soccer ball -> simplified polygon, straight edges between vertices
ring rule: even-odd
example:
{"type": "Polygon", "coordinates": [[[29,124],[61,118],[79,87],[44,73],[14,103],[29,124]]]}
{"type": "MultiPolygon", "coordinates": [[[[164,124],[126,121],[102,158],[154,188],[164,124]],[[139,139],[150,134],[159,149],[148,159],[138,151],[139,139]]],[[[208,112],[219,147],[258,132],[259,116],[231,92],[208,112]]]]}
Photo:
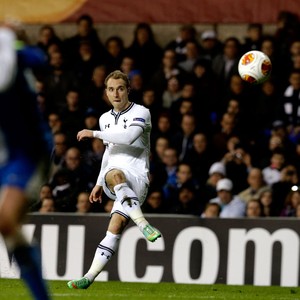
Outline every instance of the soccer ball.
{"type": "Polygon", "coordinates": [[[258,84],[262,83],[268,79],[271,73],[272,69],[272,64],[270,59],[267,55],[260,51],[252,50],[242,55],[239,61],[238,67],[238,71],[242,79],[247,82],[253,84],[258,84]]]}

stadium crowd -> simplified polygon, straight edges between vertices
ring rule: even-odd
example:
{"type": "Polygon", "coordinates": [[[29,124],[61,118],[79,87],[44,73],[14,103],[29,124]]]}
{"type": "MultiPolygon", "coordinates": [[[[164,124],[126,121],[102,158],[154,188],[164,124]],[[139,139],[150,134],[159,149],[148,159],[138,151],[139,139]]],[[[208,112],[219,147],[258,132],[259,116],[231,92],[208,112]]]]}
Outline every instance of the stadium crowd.
{"type": "Polygon", "coordinates": [[[149,193],[142,209],[146,213],[192,214],[202,218],[217,217],[235,217],[300,216],[300,93],[300,23],[297,16],[288,12],[279,14],[276,32],[272,35],[264,35],[263,24],[249,24],[243,42],[233,36],[221,41],[213,29],[198,33],[192,25],[183,25],[171,42],[164,46],[158,45],[150,24],[142,23],[136,25],[131,45],[125,48],[124,41],[118,36],[112,36],[105,41],[101,40],[89,15],[83,15],[78,19],[76,34],[65,39],[60,38],[50,24],[40,27],[38,45],[48,58],[48,68],[36,71],[37,100],[49,133],[49,141],[54,143],[47,182],[40,188],[39,199],[33,199],[31,210],[42,213],[55,211],[84,213],[91,212],[109,212],[112,200],[105,198],[102,204],[89,204],[88,195],[96,182],[104,150],[103,142],[99,138],[78,143],[76,133],[83,128],[99,130],[98,117],[110,108],[104,92],[104,79],[109,72],[119,69],[128,75],[131,83],[130,100],[149,108],[152,116],[151,155],[151,183],[149,193]],[[237,67],[241,54],[251,50],[261,50],[271,58],[273,70],[270,79],[259,85],[249,85],[240,78],[237,67]]]}

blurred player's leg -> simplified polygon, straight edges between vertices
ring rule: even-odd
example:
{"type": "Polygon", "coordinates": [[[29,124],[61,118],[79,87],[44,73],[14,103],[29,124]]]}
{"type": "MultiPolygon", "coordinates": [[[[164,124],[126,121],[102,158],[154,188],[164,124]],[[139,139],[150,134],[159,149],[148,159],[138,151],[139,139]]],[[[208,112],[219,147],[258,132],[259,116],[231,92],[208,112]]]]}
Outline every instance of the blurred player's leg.
{"type": "Polygon", "coordinates": [[[47,289],[44,281],[42,275],[40,255],[37,247],[29,245],[20,231],[19,225],[25,210],[26,205],[26,201],[24,197],[24,193],[20,188],[8,187],[7,188],[3,188],[1,196],[0,215],[0,229],[5,241],[9,253],[14,255],[21,272],[21,277],[26,283],[35,299],[42,300],[46,300],[50,299],[47,293],[47,289]]]}

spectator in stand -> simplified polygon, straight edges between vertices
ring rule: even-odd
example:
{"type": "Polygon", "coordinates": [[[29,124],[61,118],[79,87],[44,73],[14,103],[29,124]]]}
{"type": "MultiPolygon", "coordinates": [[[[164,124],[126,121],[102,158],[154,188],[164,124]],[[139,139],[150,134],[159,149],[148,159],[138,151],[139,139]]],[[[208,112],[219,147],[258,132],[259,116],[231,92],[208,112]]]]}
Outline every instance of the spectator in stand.
{"type": "Polygon", "coordinates": [[[284,122],[287,127],[288,133],[290,136],[299,134],[300,130],[300,101],[299,103],[300,95],[300,70],[292,70],[289,75],[289,86],[285,90],[282,96],[282,101],[281,99],[279,111],[280,119],[284,121],[284,122]]]}
{"type": "Polygon", "coordinates": [[[50,112],[48,115],[48,124],[52,134],[53,135],[58,132],[62,131],[62,125],[63,123],[60,114],[56,112],[50,112]]]}
{"type": "Polygon", "coordinates": [[[68,173],[68,174],[72,187],[75,187],[81,191],[87,191],[91,190],[94,184],[95,176],[93,179],[92,176],[92,170],[88,167],[86,163],[83,159],[82,152],[78,147],[70,147],[67,151],[65,157],[65,168],[68,173]]]}
{"type": "Polygon", "coordinates": [[[165,49],[171,49],[175,51],[179,62],[185,59],[186,58],[187,48],[187,43],[190,41],[196,41],[196,30],[194,26],[189,24],[187,24],[180,27],[179,30],[177,37],[169,42],[166,46],[165,49]]]}
{"type": "Polygon", "coordinates": [[[228,139],[226,147],[228,152],[234,153],[235,149],[241,144],[241,138],[238,136],[233,136],[229,139],[228,139]]]}
{"type": "Polygon", "coordinates": [[[212,67],[213,71],[217,77],[217,82],[219,89],[219,96],[221,97],[226,90],[228,89],[231,76],[238,73],[238,63],[240,58],[241,50],[241,44],[239,40],[235,37],[229,37],[224,41],[223,52],[215,56],[215,57],[212,61],[212,67]]]}
{"type": "Polygon", "coordinates": [[[217,197],[217,189],[216,191],[217,182],[221,179],[225,178],[226,176],[226,170],[224,164],[221,162],[214,162],[210,167],[208,174],[208,178],[205,184],[206,185],[200,186],[199,193],[199,198],[201,202],[200,204],[203,210],[205,206],[209,201],[211,199],[217,197]]]}
{"type": "MultiPolygon", "coordinates": [[[[93,139],[84,142],[88,142],[87,143],[86,147],[82,150],[82,159],[89,169],[90,167],[91,178],[97,178],[102,161],[105,149],[105,147],[101,139],[93,139]]],[[[84,127],[87,128],[89,127],[84,127]]]]}
{"type": "Polygon", "coordinates": [[[263,212],[264,216],[269,217],[271,216],[271,206],[273,199],[272,195],[272,191],[271,188],[268,190],[264,190],[266,191],[262,192],[259,199],[261,203],[263,206],[263,212]]]}
{"type": "Polygon", "coordinates": [[[295,151],[295,147],[289,139],[288,139],[286,127],[284,125],[282,121],[277,120],[273,122],[271,132],[270,134],[266,133],[260,140],[256,140],[258,148],[257,149],[258,153],[256,154],[259,167],[263,168],[269,165],[270,161],[270,158],[274,152],[280,151],[285,154],[285,158],[288,161],[294,158],[295,151]]]}
{"type": "Polygon", "coordinates": [[[129,75],[131,71],[137,70],[136,65],[135,59],[132,57],[128,55],[125,55],[122,60],[120,68],[121,71],[127,75],[129,75]]]}
{"type": "Polygon", "coordinates": [[[185,58],[181,61],[178,64],[178,66],[182,68],[184,70],[189,74],[191,74],[193,70],[194,65],[196,62],[200,57],[200,48],[198,43],[194,40],[195,41],[188,41],[186,44],[186,51],[185,58]]]}
{"type": "Polygon", "coordinates": [[[290,157],[294,157],[293,156],[295,152],[295,142],[298,138],[293,134],[297,132],[295,131],[289,131],[289,129],[284,122],[280,120],[275,120],[272,125],[271,136],[277,136],[281,138],[282,143],[282,147],[287,159],[290,157]]]}
{"type": "Polygon", "coordinates": [[[199,206],[197,202],[197,196],[194,185],[189,182],[187,182],[184,184],[179,188],[177,202],[175,198],[174,200],[175,200],[172,205],[171,203],[170,213],[178,214],[182,214],[195,215],[199,216],[200,212],[199,206]]]}
{"type": "Polygon", "coordinates": [[[263,37],[263,25],[260,23],[250,23],[248,26],[246,34],[245,40],[242,46],[243,52],[243,53],[246,52],[253,50],[258,50],[258,52],[261,48],[262,41],[263,37]]]}
{"type": "Polygon", "coordinates": [[[300,69],[300,54],[295,54],[293,57],[292,62],[292,67],[290,68],[295,69],[300,69]]]}
{"type": "Polygon", "coordinates": [[[124,42],[122,38],[118,36],[112,36],[107,39],[105,43],[105,47],[107,52],[107,57],[105,61],[105,64],[109,73],[120,68],[125,52],[124,42]]]}
{"type": "Polygon", "coordinates": [[[280,181],[279,181],[275,183],[271,186],[273,195],[273,200],[271,204],[271,216],[279,216],[281,212],[284,207],[284,201],[286,197],[290,191],[293,186],[300,186],[299,178],[295,166],[291,164],[287,164],[281,171],[281,176],[280,181]]]}
{"type": "Polygon", "coordinates": [[[65,98],[66,106],[62,110],[60,114],[62,122],[63,120],[62,126],[62,130],[67,134],[69,141],[69,146],[77,145],[77,141],[76,136],[78,131],[83,127],[84,123],[84,111],[82,107],[79,91],[74,89],[70,89],[67,93],[65,98]]]}
{"type": "Polygon", "coordinates": [[[85,128],[92,130],[99,130],[99,121],[98,123],[99,117],[99,113],[95,110],[92,108],[88,108],[85,112],[84,118],[84,122],[85,128]]]}
{"type": "Polygon", "coordinates": [[[41,186],[39,194],[39,198],[40,200],[46,197],[52,197],[52,188],[50,184],[48,183],[46,183],[41,186]]]}
{"type": "Polygon", "coordinates": [[[159,214],[168,212],[168,208],[165,201],[163,191],[159,188],[152,188],[154,189],[150,189],[146,198],[145,202],[142,207],[142,211],[145,213],[157,213],[159,214]]]}
{"type": "Polygon", "coordinates": [[[190,81],[186,81],[182,86],[181,95],[175,102],[173,102],[170,108],[170,113],[172,117],[174,126],[180,127],[181,120],[184,114],[194,114],[197,119],[197,127],[203,131],[208,132],[209,124],[209,113],[206,109],[206,104],[204,103],[202,98],[197,96],[196,92],[196,88],[194,82],[190,81]]]}
{"type": "Polygon", "coordinates": [[[76,185],[73,184],[71,179],[70,172],[65,168],[61,168],[54,174],[53,179],[51,183],[53,193],[53,197],[55,201],[56,205],[55,205],[58,212],[75,212],[76,208],[76,201],[77,203],[76,197],[79,190],[76,185]]]}
{"type": "Polygon", "coordinates": [[[251,154],[247,150],[245,145],[241,144],[237,144],[234,150],[226,153],[221,161],[224,163],[226,170],[226,176],[232,180],[234,189],[233,192],[237,194],[246,189],[248,186],[247,178],[249,173],[252,168],[252,161],[251,154]]]}
{"type": "Polygon", "coordinates": [[[45,53],[46,54],[48,54],[48,48],[51,44],[55,43],[56,44],[61,45],[61,40],[56,33],[56,32],[53,26],[51,25],[46,24],[39,28],[39,30],[38,37],[36,45],[42,49],[45,53]]]}
{"type": "Polygon", "coordinates": [[[283,58],[284,61],[288,56],[289,58],[289,47],[292,42],[300,36],[299,23],[299,19],[297,14],[289,11],[280,11],[277,17],[276,30],[274,35],[275,39],[275,43],[279,48],[279,56],[283,58]]]}
{"type": "Polygon", "coordinates": [[[300,139],[299,139],[296,144],[295,149],[294,164],[297,170],[297,172],[300,179],[300,139]]]}
{"type": "Polygon", "coordinates": [[[232,99],[229,100],[226,108],[226,112],[230,114],[235,116],[237,120],[238,123],[239,121],[241,112],[240,103],[237,99],[232,98],[232,99]]]}
{"type": "Polygon", "coordinates": [[[154,34],[151,26],[147,23],[138,23],[134,31],[134,37],[132,42],[130,46],[126,50],[126,54],[134,58],[136,66],[136,68],[140,70],[146,84],[151,77],[152,77],[154,73],[158,68],[162,55],[162,49],[155,40],[154,34]]]}
{"type": "Polygon", "coordinates": [[[160,67],[157,70],[152,77],[149,82],[149,86],[154,89],[158,98],[161,98],[164,91],[167,87],[167,85],[168,79],[172,77],[172,76],[176,76],[180,82],[184,82],[184,79],[186,79],[186,73],[183,69],[178,66],[177,56],[175,51],[171,49],[166,49],[163,54],[160,67]]]}
{"type": "Polygon", "coordinates": [[[177,77],[178,76],[171,76],[167,81],[167,86],[162,95],[162,107],[167,110],[171,108],[172,104],[178,101],[182,94],[182,87],[181,83],[177,77]]]}
{"type": "Polygon", "coordinates": [[[50,61],[51,56],[52,58],[52,54],[56,52],[63,53],[62,43],[60,43],[52,42],[48,47],[47,51],[48,61],[49,63],[50,61]]]}
{"type": "Polygon", "coordinates": [[[48,114],[47,107],[45,92],[45,89],[44,84],[41,78],[35,80],[35,88],[37,96],[37,101],[38,107],[41,113],[43,118],[46,118],[47,112],[48,114]]]}
{"type": "Polygon", "coordinates": [[[254,112],[254,119],[256,120],[255,125],[259,134],[260,135],[256,137],[261,139],[261,135],[265,134],[265,130],[272,127],[272,123],[276,120],[276,116],[278,109],[278,104],[277,89],[273,80],[269,80],[261,84],[258,94],[258,98],[255,103],[254,112]]]}
{"type": "Polygon", "coordinates": [[[218,218],[220,214],[221,209],[219,205],[216,203],[207,203],[203,212],[201,215],[201,218],[218,218]]]}
{"type": "Polygon", "coordinates": [[[271,186],[276,182],[280,181],[281,175],[281,171],[284,166],[286,162],[285,156],[283,152],[282,151],[278,149],[279,150],[274,150],[270,158],[270,162],[268,166],[264,167],[262,170],[263,177],[268,186],[271,186]]]}
{"type": "Polygon", "coordinates": [[[200,43],[201,49],[201,57],[210,61],[212,61],[217,55],[221,54],[223,50],[223,46],[221,41],[219,40],[215,31],[210,29],[202,32],[201,37],[200,43]]]}
{"type": "MultiPolygon", "coordinates": [[[[228,100],[227,105],[224,111],[234,117],[236,123],[236,127],[239,128],[239,133],[243,133],[243,135],[247,138],[248,138],[250,134],[245,135],[249,130],[248,128],[247,115],[246,113],[245,115],[245,110],[242,108],[241,101],[235,98],[232,98],[228,100]]],[[[251,130],[250,129],[252,136],[253,134],[251,130]]]]}
{"type": "Polygon", "coordinates": [[[83,98],[86,110],[87,108],[91,108],[95,110],[96,110],[99,115],[105,111],[109,110],[110,105],[107,100],[104,92],[105,90],[104,80],[105,80],[107,74],[107,70],[105,66],[104,65],[100,65],[96,67],[95,68],[93,72],[92,79],[88,85],[85,90],[81,91],[81,97],[83,98]]]}
{"type": "Polygon", "coordinates": [[[155,165],[160,164],[163,162],[163,158],[164,152],[166,149],[170,147],[170,143],[168,139],[166,137],[162,136],[160,137],[158,137],[155,141],[154,147],[152,151],[152,156],[151,163],[155,165]]]}
{"type": "Polygon", "coordinates": [[[298,204],[296,208],[296,217],[299,218],[300,216],[300,204],[298,204]]]}
{"type": "Polygon", "coordinates": [[[235,196],[232,192],[233,188],[233,184],[231,180],[227,178],[223,178],[225,179],[220,179],[217,183],[216,189],[217,191],[217,197],[210,200],[209,202],[212,203],[216,203],[221,206],[220,218],[235,218],[244,217],[245,215],[246,210],[246,206],[245,202],[236,195],[235,196]]]}
{"type": "MultiPolygon", "coordinates": [[[[300,36],[299,38],[293,41],[290,46],[290,53],[289,57],[290,61],[289,67],[286,66],[287,71],[285,76],[281,75],[282,79],[285,79],[284,83],[285,83],[284,87],[285,87],[289,84],[288,77],[289,73],[290,75],[291,70],[295,70],[293,69],[299,70],[300,68],[300,36]]],[[[273,67],[272,69],[272,75],[273,73],[273,67]]]]}
{"type": "Polygon", "coordinates": [[[298,187],[295,187],[289,192],[285,198],[284,205],[284,206],[280,214],[280,216],[287,217],[295,217],[296,215],[297,207],[299,206],[300,202],[300,191],[298,187]]]}
{"type": "Polygon", "coordinates": [[[213,122],[212,118],[212,114],[219,110],[218,103],[217,92],[216,77],[212,70],[210,61],[206,59],[200,59],[195,62],[191,76],[191,82],[193,82],[195,89],[195,94],[194,98],[199,100],[194,105],[198,111],[202,110],[207,114],[211,122],[213,122]]]}
{"type": "Polygon", "coordinates": [[[30,207],[30,211],[38,211],[38,210],[41,206],[42,200],[45,198],[52,198],[52,188],[50,184],[48,183],[44,183],[40,188],[39,195],[38,199],[32,203],[31,203],[30,207]]]}
{"type": "Polygon", "coordinates": [[[181,187],[186,184],[190,184],[193,185],[195,195],[199,190],[199,184],[195,178],[194,178],[191,165],[190,165],[186,163],[179,163],[176,171],[175,184],[171,185],[171,184],[164,187],[164,194],[166,199],[170,204],[174,203],[174,200],[178,198],[178,194],[181,187]]]}
{"type": "Polygon", "coordinates": [[[137,103],[137,104],[141,104],[142,102],[144,87],[144,80],[142,74],[140,70],[132,70],[128,75],[130,82],[130,89],[131,101],[137,103]]]}
{"type": "Polygon", "coordinates": [[[65,163],[65,156],[68,148],[68,146],[69,148],[67,135],[63,132],[59,131],[55,133],[54,132],[53,137],[54,147],[51,156],[50,161],[48,181],[52,184],[53,177],[54,175],[58,170],[59,169],[63,167],[65,163]]]}
{"type": "Polygon", "coordinates": [[[281,87],[285,85],[287,83],[287,79],[286,77],[288,73],[289,66],[287,66],[286,61],[281,58],[278,54],[278,45],[275,44],[275,40],[273,35],[268,35],[263,37],[260,50],[267,55],[270,59],[272,63],[272,71],[270,79],[275,83],[277,90],[281,90],[281,87]]]}
{"type": "Polygon", "coordinates": [[[157,138],[162,136],[167,138],[170,142],[174,130],[171,118],[171,115],[167,112],[161,112],[158,116],[157,123],[155,124],[154,122],[153,127],[153,129],[151,137],[152,143],[156,143],[155,142],[157,138]]]}
{"type": "Polygon", "coordinates": [[[179,162],[180,161],[186,160],[188,151],[193,147],[193,138],[196,132],[197,128],[197,124],[196,117],[192,114],[186,114],[182,116],[182,117],[180,129],[175,133],[171,140],[171,145],[177,150],[179,162]]]}
{"type": "Polygon", "coordinates": [[[203,133],[199,132],[194,135],[193,140],[192,148],[188,150],[186,157],[183,161],[191,165],[193,174],[201,186],[205,185],[208,178],[209,169],[213,162],[213,157],[212,157],[207,136],[203,133]]]}
{"type": "Polygon", "coordinates": [[[114,200],[107,198],[104,194],[103,196],[104,198],[103,202],[103,206],[104,212],[108,213],[110,214],[113,207],[114,201],[114,200]],[[105,198],[105,196],[106,197],[106,201],[105,198]]]}
{"type": "Polygon", "coordinates": [[[219,114],[226,110],[228,104],[231,99],[235,99],[239,101],[240,111],[240,117],[239,122],[240,132],[241,132],[248,137],[252,137],[254,135],[253,130],[246,125],[253,120],[254,112],[254,108],[256,104],[257,100],[257,89],[253,86],[250,88],[242,79],[238,74],[233,74],[229,79],[229,85],[227,89],[223,98],[224,99],[220,98],[219,107],[220,105],[219,114]]]}
{"type": "Polygon", "coordinates": [[[253,168],[249,171],[247,179],[248,185],[248,186],[245,190],[241,191],[238,195],[242,200],[246,202],[246,203],[252,199],[260,199],[261,194],[265,191],[270,189],[270,188],[266,183],[264,180],[262,170],[258,168],[253,168]]]}
{"type": "Polygon", "coordinates": [[[45,90],[47,107],[48,111],[55,111],[60,113],[62,109],[66,106],[65,98],[67,93],[70,89],[78,86],[75,74],[65,67],[66,65],[63,56],[61,52],[53,52],[50,57],[49,66],[50,64],[49,72],[46,74],[43,82],[45,86],[45,90]]]}
{"type": "Polygon", "coordinates": [[[38,211],[40,212],[38,213],[51,213],[56,211],[55,205],[55,201],[53,197],[47,197],[43,198],[40,204],[41,205],[38,211]]]}
{"type": "MultiPolygon", "coordinates": [[[[176,149],[170,147],[166,149],[165,148],[162,159],[162,163],[158,163],[153,165],[152,172],[152,185],[155,186],[159,186],[165,189],[169,188],[170,186],[175,187],[176,185],[176,175],[178,163],[178,157],[176,149]]],[[[168,194],[164,194],[165,196],[168,194]]]]}
{"type": "Polygon", "coordinates": [[[239,136],[239,131],[237,127],[236,126],[236,120],[235,116],[226,112],[222,116],[218,124],[216,129],[214,131],[211,142],[213,154],[215,158],[215,160],[221,160],[228,151],[227,144],[229,140],[233,137],[235,137],[239,136]]]}
{"type": "Polygon", "coordinates": [[[84,191],[85,192],[80,192],[77,197],[76,212],[76,213],[83,214],[90,213],[92,210],[92,206],[94,203],[92,204],[89,200],[89,193],[84,191]]]}
{"type": "Polygon", "coordinates": [[[151,116],[151,120],[153,128],[153,132],[155,130],[154,128],[156,125],[158,121],[158,115],[161,110],[161,104],[158,100],[155,93],[154,89],[150,88],[145,88],[143,89],[142,98],[142,102],[141,104],[150,110],[151,116]]]}
{"type": "Polygon", "coordinates": [[[64,53],[68,59],[68,64],[71,65],[76,61],[76,57],[79,51],[80,45],[83,42],[88,42],[91,46],[93,53],[99,54],[99,57],[103,57],[106,52],[101,40],[99,37],[92,18],[90,15],[84,14],[78,18],[76,23],[77,27],[76,28],[76,32],[73,36],[66,38],[63,42],[64,53]]]}
{"type": "Polygon", "coordinates": [[[246,211],[245,216],[249,218],[265,217],[264,216],[264,211],[262,203],[258,200],[260,199],[251,199],[247,202],[246,207],[246,211]]]}
{"type": "Polygon", "coordinates": [[[105,62],[105,58],[103,57],[99,57],[98,53],[95,53],[90,42],[88,41],[81,41],[79,47],[78,52],[76,56],[76,61],[74,61],[74,66],[73,64],[72,70],[74,71],[78,81],[80,84],[81,88],[83,88],[89,84],[93,74],[93,72],[96,66],[103,64],[105,62]]]}

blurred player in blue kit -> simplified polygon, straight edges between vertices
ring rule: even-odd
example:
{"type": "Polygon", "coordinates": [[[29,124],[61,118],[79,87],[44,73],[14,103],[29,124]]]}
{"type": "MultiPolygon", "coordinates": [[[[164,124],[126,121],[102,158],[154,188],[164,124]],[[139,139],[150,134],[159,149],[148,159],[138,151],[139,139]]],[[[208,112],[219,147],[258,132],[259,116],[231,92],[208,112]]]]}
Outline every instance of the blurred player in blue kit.
{"type": "Polygon", "coordinates": [[[47,146],[37,105],[36,96],[31,87],[30,78],[34,78],[31,69],[44,65],[46,61],[43,53],[36,48],[22,45],[17,39],[15,31],[3,25],[0,29],[0,142],[0,184],[1,188],[0,201],[0,232],[3,238],[10,256],[14,255],[20,269],[21,277],[29,288],[34,299],[45,300],[50,299],[42,274],[39,250],[36,245],[28,243],[21,230],[28,207],[28,200],[26,189],[29,185],[30,181],[41,162],[43,158],[47,157],[47,146]],[[16,50],[17,46],[21,49],[16,50]]]}
{"type": "Polygon", "coordinates": [[[125,74],[118,70],[109,74],[105,80],[106,94],[113,108],[101,116],[99,122],[101,131],[94,131],[85,129],[78,132],[77,139],[80,141],[86,138],[98,138],[102,140],[106,146],[99,175],[95,186],[90,195],[90,202],[101,200],[102,189],[108,197],[115,200],[111,213],[111,217],[106,235],[99,244],[96,250],[93,261],[87,273],[81,279],[68,281],[68,287],[72,289],[87,289],[103,269],[117,249],[121,235],[129,220],[133,220],[148,241],[153,242],[158,238],[161,237],[161,233],[155,228],[151,226],[144,216],[140,207],[143,203],[147,195],[149,183],[149,164],[150,144],[151,118],[149,110],[143,106],[130,102],[128,98],[130,82],[125,74]]]}

